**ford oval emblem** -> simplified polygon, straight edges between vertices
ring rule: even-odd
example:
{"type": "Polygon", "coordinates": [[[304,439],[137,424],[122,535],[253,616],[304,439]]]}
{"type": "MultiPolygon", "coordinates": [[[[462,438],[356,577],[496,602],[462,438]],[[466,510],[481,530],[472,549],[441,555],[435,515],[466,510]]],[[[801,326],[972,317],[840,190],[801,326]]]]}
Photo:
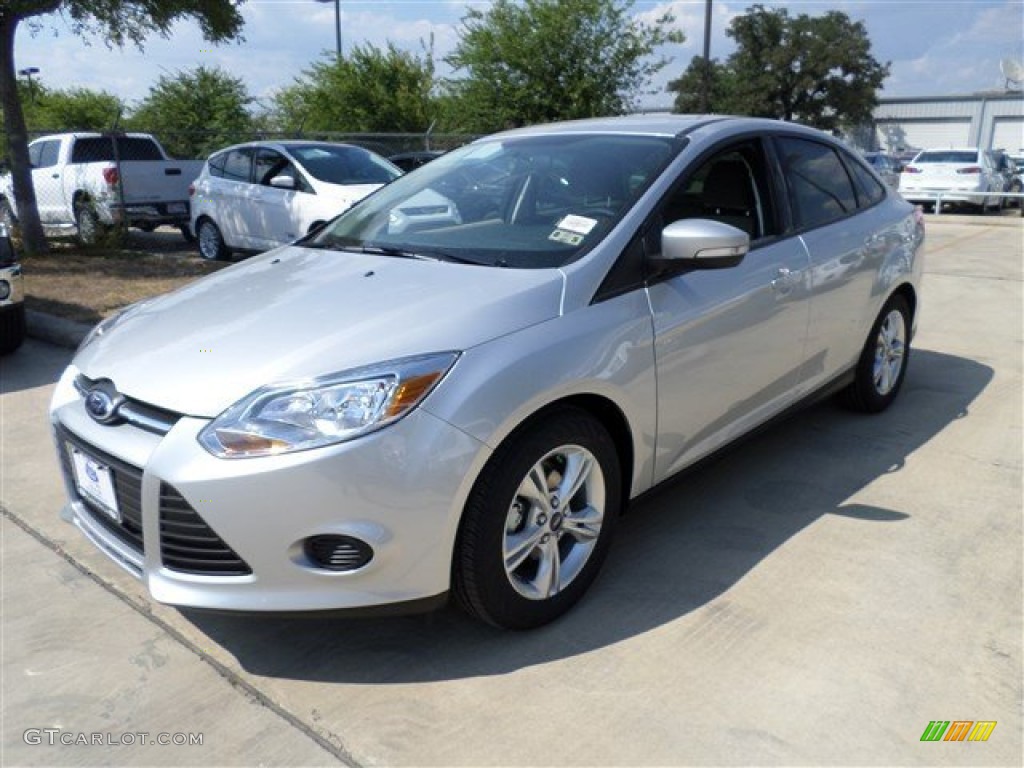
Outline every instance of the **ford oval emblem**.
{"type": "Polygon", "coordinates": [[[85,407],[90,416],[95,420],[101,423],[107,422],[113,418],[116,410],[114,398],[106,392],[98,389],[94,389],[88,393],[85,399],[85,407]]]}

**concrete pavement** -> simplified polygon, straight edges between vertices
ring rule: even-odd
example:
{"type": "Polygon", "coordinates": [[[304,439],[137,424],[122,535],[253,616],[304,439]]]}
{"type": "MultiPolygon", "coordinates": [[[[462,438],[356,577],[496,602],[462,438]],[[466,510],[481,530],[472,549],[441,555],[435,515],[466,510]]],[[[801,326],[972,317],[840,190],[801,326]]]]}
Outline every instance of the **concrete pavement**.
{"type": "Polygon", "coordinates": [[[502,633],[477,625],[452,609],[424,617],[348,621],[229,617],[180,612],[151,602],[139,585],[56,517],[64,496],[44,418],[47,397],[70,352],[34,341],[2,363],[0,496],[3,506],[3,765],[169,764],[368,765],[1022,765],[1022,263],[1024,235],[1019,218],[981,224],[946,215],[929,218],[926,284],[919,332],[905,389],[895,407],[879,417],[856,416],[822,403],[644,501],[623,520],[604,574],[583,604],[557,624],[531,633],[502,633]],[[71,733],[204,733],[203,746],[124,745],[103,748],[25,744],[25,730],[60,727],[71,733]],[[920,742],[932,720],[990,720],[998,723],[986,743],[920,742]]]}

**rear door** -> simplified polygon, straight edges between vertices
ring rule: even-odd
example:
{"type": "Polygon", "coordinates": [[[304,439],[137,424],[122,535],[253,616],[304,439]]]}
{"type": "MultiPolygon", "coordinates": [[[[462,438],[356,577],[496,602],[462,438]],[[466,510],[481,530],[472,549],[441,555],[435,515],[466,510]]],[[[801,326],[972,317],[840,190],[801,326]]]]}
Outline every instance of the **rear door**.
{"type": "Polygon", "coordinates": [[[251,184],[254,149],[249,146],[230,150],[216,157],[216,166],[212,157],[210,164],[209,198],[213,208],[213,218],[226,242],[233,247],[244,249],[259,249],[258,239],[252,234],[259,231],[259,222],[251,210],[249,195],[251,184]]]}
{"type": "Polygon", "coordinates": [[[678,185],[665,197],[644,239],[648,255],[659,252],[661,229],[670,222],[686,218],[714,219],[739,227],[751,236],[751,250],[737,267],[717,270],[697,270],[652,283],[648,288],[653,318],[658,379],[657,410],[658,430],[655,480],[661,480],[784,409],[795,399],[803,359],[809,309],[807,284],[810,261],[799,237],[785,235],[777,199],[779,187],[764,143],[758,138],[724,146],[697,167],[685,172],[678,185]]]}
{"type": "Polygon", "coordinates": [[[44,139],[31,143],[29,150],[33,185],[37,201],[37,207],[41,222],[50,225],[69,224],[72,220],[71,201],[65,197],[61,166],[59,166],[61,139],[44,139]]]}

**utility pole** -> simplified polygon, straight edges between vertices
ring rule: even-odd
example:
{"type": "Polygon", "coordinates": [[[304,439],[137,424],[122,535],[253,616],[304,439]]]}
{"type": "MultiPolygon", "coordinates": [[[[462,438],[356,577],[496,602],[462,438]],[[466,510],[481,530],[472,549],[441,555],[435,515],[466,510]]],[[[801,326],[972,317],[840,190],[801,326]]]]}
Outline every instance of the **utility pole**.
{"type": "Polygon", "coordinates": [[[706,0],[705,7],[705,19],[703,52],[704,66],[701,101],[701,113],[708,113],[711,107],[710,102],[710,87],[711,73],[710,50],[712,0],[706,0]]]}

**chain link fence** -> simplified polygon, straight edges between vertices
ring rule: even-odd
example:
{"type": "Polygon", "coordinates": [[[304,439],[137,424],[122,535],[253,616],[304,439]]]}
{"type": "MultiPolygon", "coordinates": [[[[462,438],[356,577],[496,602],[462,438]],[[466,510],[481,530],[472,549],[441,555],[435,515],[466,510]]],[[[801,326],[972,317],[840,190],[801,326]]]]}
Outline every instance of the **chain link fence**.
{"type": "MultiPolygon", "coordinates": [[[[472,141],[475,135],[421,133],[366,134],[323,131],[251,131],[243,132],[201,131],[179,132],[152,130],[89,132],[90,136],[67,136],[73,131],[55,130],[30,132],[30,159],[39,215],[48,236],[76,235],[86,244],[105,241],[132,226],[149,232],[159,226],[175,226],[189,239],[189,186],[199,174],[206,156],[228,146],[255,141],[297,140],[338,142],[360,146],[386,158],[414,153],[447,151],[472,141]]],[[[5,166],[0,177],[0,222],[16,230],[18,216],[10,175],[5,166]]]]}

